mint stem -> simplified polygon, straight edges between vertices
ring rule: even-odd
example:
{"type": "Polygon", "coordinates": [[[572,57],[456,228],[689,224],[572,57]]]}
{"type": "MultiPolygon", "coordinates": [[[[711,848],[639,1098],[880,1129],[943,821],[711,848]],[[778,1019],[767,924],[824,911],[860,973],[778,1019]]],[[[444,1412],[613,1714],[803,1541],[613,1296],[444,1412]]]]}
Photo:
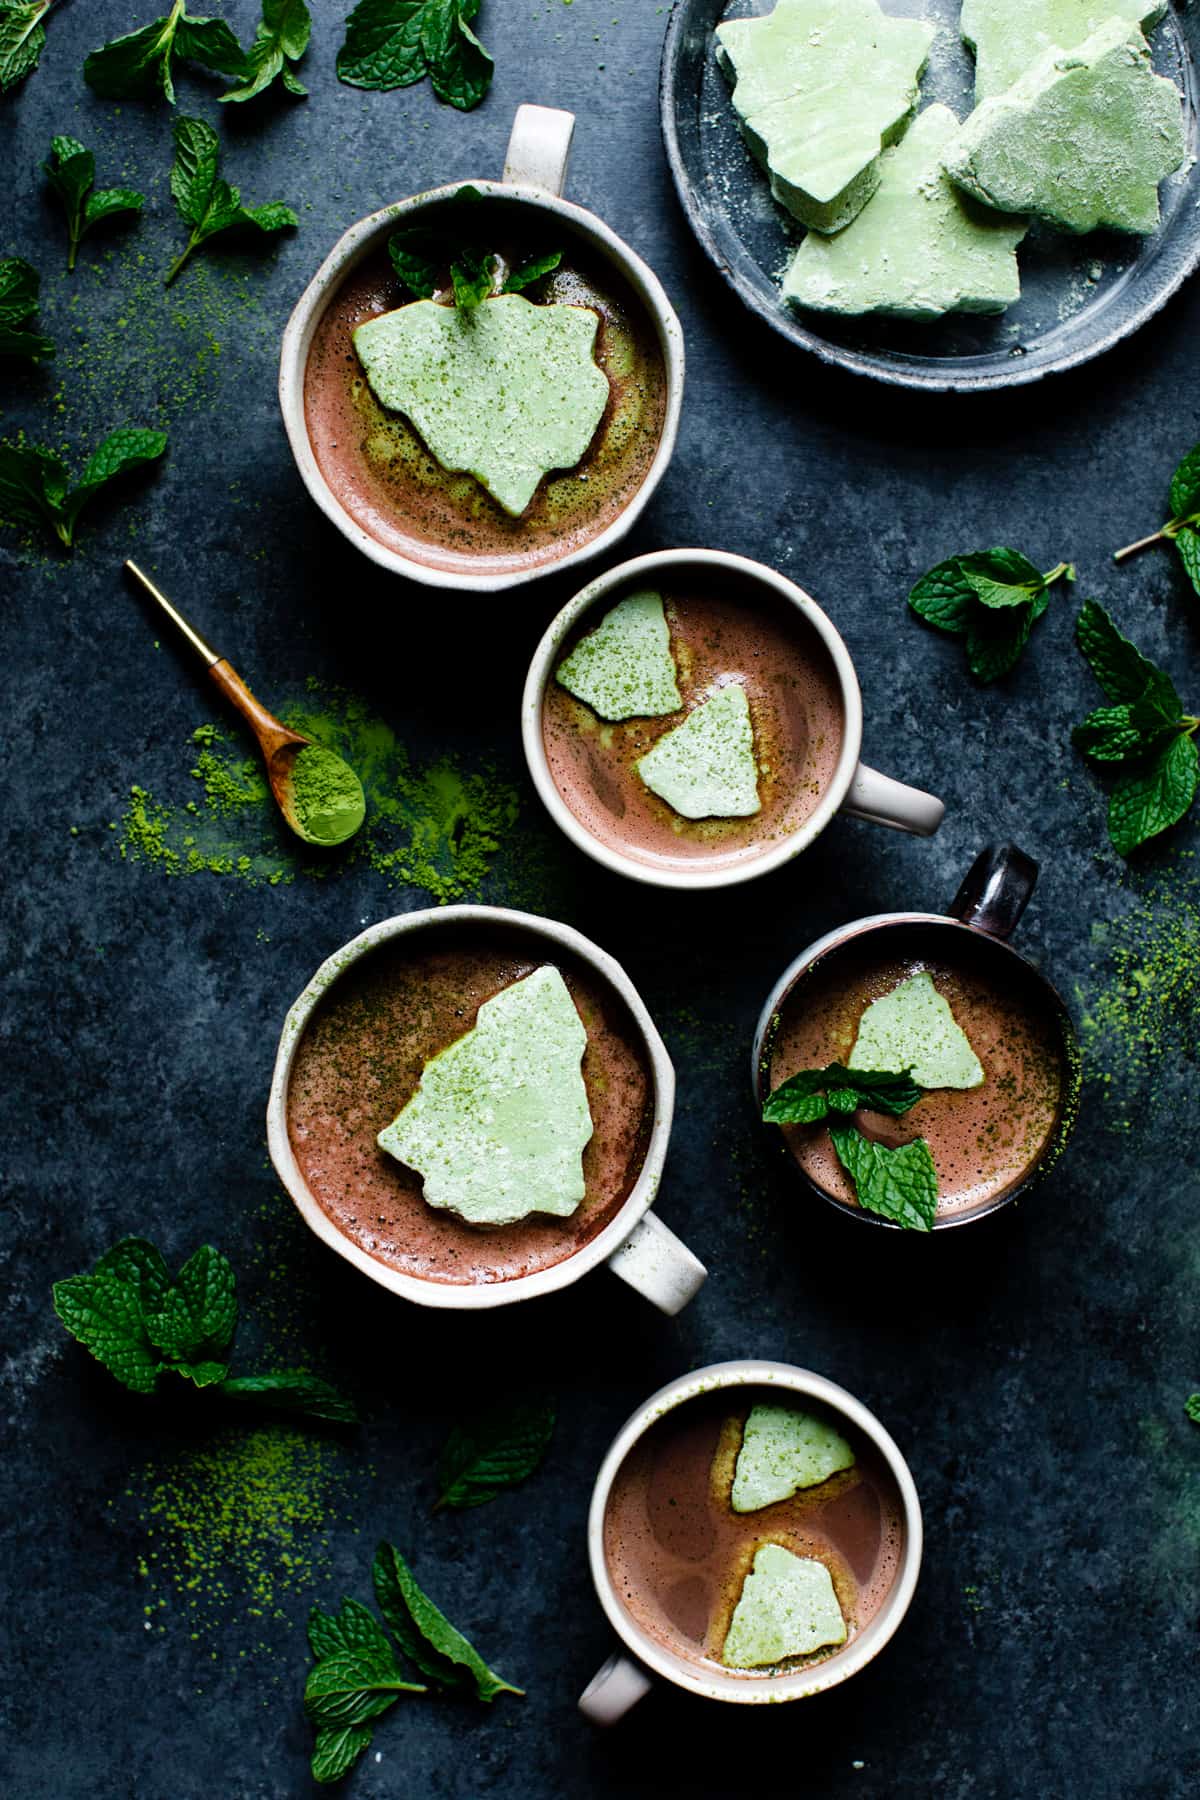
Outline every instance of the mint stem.
{"type": "Polygon", "coordinates": [[[1072,582],[1075,578],[1075,569],[1073,564],[1063,561],[1042,577],[1044,584],[1047,588],[1059,579],[1064,577],[1072,582]]]}
{"type": "Polygon", "coordinates": [[[196,246],[196,240],[193,235],[189,240],[183,251],[171,266],[164,279],[164,288],[172,284],[186,263],[196,246]]]}
{"type": "Polygon", "coordinates": [[[1155,532],[1122,548],[1113,553],[1113,561],[1119,563],[1157,542],[1165,540],[1170,535],[1169,524],[1155,532]]]}

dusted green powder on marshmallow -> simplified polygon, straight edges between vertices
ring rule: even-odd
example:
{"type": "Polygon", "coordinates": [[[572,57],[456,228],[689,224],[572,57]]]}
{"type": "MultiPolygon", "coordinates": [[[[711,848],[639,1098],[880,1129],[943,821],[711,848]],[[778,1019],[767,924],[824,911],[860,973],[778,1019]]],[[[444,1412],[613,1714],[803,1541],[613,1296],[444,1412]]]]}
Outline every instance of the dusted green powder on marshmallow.
{"type": "Polygon", "coordinates": [[[1052,47],[1064,52],[1079,48],[1107,19],[1123,18],[1148,30],[1161,20],[1166,10],[1165,0],[962,0],[961,31],[964,40],[972,49],[976,58],[975,97],[977,104],[1006,90],[1052,47]]]}
{"type": "Polygon", "coordinates": [[[731,1620],[722,1651],[722,1663],[735,1668],[765,1667],[847,1641],[847,1627],[826,1565],[816,1559],[799,1557],[779,1544],[767,1543],[758,1549],[731,1620]]]}
{"type": "Polygon", "coordinates": [[[965,1033],[956,1021],[948,1002],[937,990],[929,973],[922,971],[867,1006],[860,1019],[858,1033],[847,1063],[848,1068],[878,1072],[910,1072],[914,1081],[926,1089],[972,1089],[983,1085],[985,1073],[965,1033]]]}
{"type": "Polygon", "coordinates": [[[849,1443],[832,1427],[812,1415],[795,1408],[755,1404],[748,1417],[735,1467],[731,1496],[732,1509],[737,1513],[755,1511],[790,1497],[799,1490],[821,1484],[836,1473],[854,1466],[856,1457],[849,1443]]]}
{"type": "Polygon", "coordinates": [[[1136,26],[1112,17],[1075,51],[1048,50],[1007,93],[985,101],[968,119],[946,151],[945,166],[952,178],[978,199],[1005,211],[1029,213],[1070,233],[1084,233],[1103,228],[1148,234],[1159,225],[1158,183],[1182,164],[1186,151],[1181,95],[1173,83],[1153,73],[1148,46],[1136,26]]]}
{"type": "Polygon", "coordinates": [[[901,135],[917,98],[918,83],[935,29],[925,21],[888,16],[871,0],[781,0],[767,16],[727,20],[716,27],[717,60],[734,85],[732,102],[751,152],[767,171],[773,196],[808,227],[825,233],[840,230],[863,207],[878,183],[880,153],[901,135]]]}
{"type": "Polygon", "coordinates": [[[365,817],[365,799],[359,778],[345,761],[322,745],[310,743],[299,751],[291,767],[291,789],[294,812],[303,834],[309,841],[332,846],[344,842],[359,829],[365,817]]]}
{"type": "Polygon", "coordinates": [[[997,313],[1020,297],[1016,247],[1028,230],[1028,220],[993,212],[962,193],[944,172],[940,160],[960,128],[954,112],[936,103],[919,114],[899,144],[882,155],[879,188],[856,218],[833,238],[810,233],[797,250],[781,289],[786,300],[813,310],[851,315],[874,313],[928,320],[952,312],[997,313]]]}
{"type": "Polygon", "coordinates": [[[661,594],[649,590],[629,595],[615,605],[596,628],[585,636],[557,668],[556,681],[606,720],[616,722],[635,717],[664,716],[681,709],[682,703],[661,594]]]}
{"type": "Polygon", "coordinates": [[[417,1091],[378,1139],[379,1146],[424,1177],[424,1200],[433,1208],[450,1210],[472,1225],[509,1224],[535,1212],[564,1217],[573,1213],[586,1194],[581,1155],[594,1131],[581,1066],[588,1036],[561,973],[547,964],[481,1004],[473,1028],[426,1064],[417,1091]]]}
{"type": "Polygon", "coordinates": [[[746,692],[739,683],[729,682],[695,708],[682,723],[664,734],[635,765],[644,783],[678,813],[689,819],[751,816],[760,810],[752,728],[746,692]]]}
{"type": "Polygon", "coordinates": [[[451,307],[423,299],[367,321],[354,332],[354,343],[372,391],[383,406],[406,414],[443,468],[471,473],[509,514],[519,516],[527,507],[546,472],[574,467],[584,456],[609,402],[609,383],[593,356],[599,318],[592,309],[567,304],[535,305],[516,293],[496,295],[471,308],[451,307]]]}

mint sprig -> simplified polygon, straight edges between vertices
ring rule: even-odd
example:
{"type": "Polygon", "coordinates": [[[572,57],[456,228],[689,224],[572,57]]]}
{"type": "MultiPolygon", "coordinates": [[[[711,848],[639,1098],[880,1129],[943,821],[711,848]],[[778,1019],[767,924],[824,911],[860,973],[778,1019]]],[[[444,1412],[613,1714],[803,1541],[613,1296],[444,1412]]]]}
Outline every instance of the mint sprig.
{"type": "Polygon", "coordinates": [[[917,581],[907,599],[913,611],[936,628],[965,638],[968,666],[980,682],[990,682],[1009,672],[1019,659],[1034,625],[1048,606],[1048,588],[1060,579],[1075,581],[1074,566],[1063,561],[1044,574],[1022,554],[1004,547],[954,556],[936,565],[917,581]]]}
{"type": "Polygon", "coordinates": [[[499,1692],[523,1693],[493,1672],[468,1642],[419,1588],[399,1550],[385,1542],[378,1546],[372,1571],[377,1600],[395,1644],[370,1610],[352,1598],[344,1598],[339,1615],[314,1606],[308,1624],[308,1643],[316,1662],[305,1683],[305,1709],[316,1731],[311,1767],[315,1781],[328,1784],[344,1776],[371,1742],[374,1722],[394,1705],[402,1693],[428,1693],[429,1684],[490,1702],[499,1692]],[[412,1680],[399,1662],[395,1646],[425,1679],[412,1680]]]}
{"type": "Polygon", "coordinates": [[[86,506],[113,481],[162,457],[169,441],[163,432],[139,428],[122,428],[109,435],[87,460],[79,483],[72,488],[69,472],[58,454],[40,445],[0,443],[0,517],[10,524],[37,528],[48,527],[66,549],[73,550],[78,519],[86,506]]]}
{"type": "MultiPolygon", "coordinates": [[[[445,286],[452,290],[456,308],[471,309],[497,292],[521,292],[556,269],[563,259],[561,250],[546,251],[509,270],[501,282],[501,260],[494,252],[455,233],[439,231],[426,225],[400,229],[390,236],[387,247],[394,272],[404,288],[419,299],[431,299],[445,286]]],[[[452,199],[462,202],[478,198],[477,190],[468,187],[460,189],[452,199]]]]}
{"type": "Polygon", "coordinates": [[[39,308],[40,277],[38,271],[21,257],[0,259],[0,355],[20,355],[33,359],[50,358],[55,355],[55,345],[51,340],[34,331],[29,324],[39,308]]]}
{"type": "Polygon", "coordinates": [[[61,134],[52,139],[50,157],[43,167],[51,186],[63,204],[68,226],[68,270],[74,271],[80,241],[95,225],[109,218],[127,213],[141,213],[146,197],[131,188],[114,188],[93,191],[95,179],[95,161],[93,153],[77,140],[61,134]]]}
{"type": "Polygon", "coordinates": [[[1115,552],[1112,560],[1119,563],[1157,542],[1173,542],[1193,587],[1200,593],[1200,444],[1186,454],[1174,472],[1169,491],[1170,519],[1158,530],[1115,552]]]}
{"type": "Polygon", "coordinates": [[[282,202],[267,202],[251,208],[242,205],[240,191],[219,177],[219,142],[216,132],[199,118],[179,117],[173,128],[176,150],[171,176],[171,192],[182,218],[191,228],[187,243],[164,277],[164,285],[171,285],[195,250],[218,234],[236,227],[252,226],[264,234],[299,225],[297,214],[282,202]]]}
{"type": "Polygon", "coordinates": [[[1071,733],[1076,747],[1094,763],[1118,768],[1108,807],[1108,832],[1114,848],[1124,857],[1180,820],[1191,807],[1200,777],[1196,738],[1200,719],[1187,713],[1170,677],[1120,633],[1103,607],[1089,599],[1080,611],[1076,627],[1077,641],[1110,704],[1093,710],[1071,733]]]}
{"type": "Polygon", "coordinates": [[[254,41],[246,55],[247,72],[245,80],[219,97],[222,103],[241,103],[254,98],[265,91],[278,79],[289,94],[304,98],[308,91],[295,74],[290,64],[299,62],[307,50],[311,33],[311,17],[305,0],[263,0],[262,13],[254,41]]]}
{"type": "Polygon", "coordinates": [[[46,39],[43,21],[53,0],[0,0],[0,94],[15,86],[37,67],[46,39]]]}
{"type": "Polygon", "coordinates": [[[173,105],[175,100],[174,76],[176,61],[191,62],[208,72],[244,80],[248,72],[247,59],[230,27],[222,19],[188,15],[184,0],[174,0],[169,13],[126,35],[108,42],[87,56],[84,66],[84,80],[101,97],[119,100],[152,98],[161,93],[173,105]]]}
{"type": "Polygon", "coordinates": [[[837,1157],[852,1180],[860,1205],[906,1228],[927,1231],[933,1228],[937,1203],[937,1177],[929,1147],[922,1137],[892,1149],[867,1138],[851,1120],[859,1109],[900,1117],[918,1103],[924,1092],[909,1073],[852,1070],[836,1062],[822,1068],[799,1071],[774,1090],[763,1105],[763,1120],[780,1125],[811,1125],[826,1120],[837,1157]]]}
{"type": "Polygon", "coordinates": [[[555,1423],[555,1409],[549,1401],[524,1399],[486,1409],[456,1426],[449,1436],[438,1464],[439,1496],[434,1508],[466,1509],[485,1504],[504,1491],[526,1480],[541,1464],[550,1443],[555,1423]]]}
{"type": "Polygon", "coordinates": [[[347,19],[345,40],[337,55],[337,74],[344,83],[366,89],[385,90],[410,85],[428,76],[437,99],[461,110],[472,110],[485,96],[492,80],[493,60],[469,26],[479,11],[480,0],[361,0],[347,19]]]}
{"type": "Polygon", "coordinates": [[[210,1245],[202,1245],[172,1277],[159,1250],[148,1239],[128,1237],[103,1255],[90,1273],[61,1279],[53,1288],[54,1309],[64,1326],[116,1379],[136,1393],[156,1394],[160,1376],[175,1374],[199,1388],[212,1388],[222,1400],[344,1423],[356,1421],[354,1407],[326,1382],[301,1371],[238,1377],[228,1375],[228,1356],[238,1321],[234,1271],[227,1258],[210,1245]]]}

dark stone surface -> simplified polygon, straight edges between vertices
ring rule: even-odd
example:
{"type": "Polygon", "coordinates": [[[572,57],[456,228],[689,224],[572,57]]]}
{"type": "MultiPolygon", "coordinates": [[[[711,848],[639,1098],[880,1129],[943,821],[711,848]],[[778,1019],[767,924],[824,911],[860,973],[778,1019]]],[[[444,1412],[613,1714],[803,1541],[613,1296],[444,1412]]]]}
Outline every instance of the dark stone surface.
{"type": "MultiPolygon", "coordinates": [[[[902,604],[913,576],[950,551],[1006,540],[1049,566],[1063,555],[1197,702],[1195,599],[1167,551],[1115,572],[1107,554],[1160,521],[1170,469],[1197,431],[1194,288],[1121,351],[1054,385],[974,402],[913,400],[826,372],[749,323],[687,238],[660,157],[654,78],[666,10],[642,0],[486,0],[479,26],[498,63],[490,99],[467,118],[437,105],[427,88],[364,96],[333,79],[343,8],[320,3],[305,101],[219,109],[210,83],[184,75],[180,105],[221,125],[227,174],[253,199],[288,198],[303,227],[276,245],[217,253],[172,290],[188,319],[209,315],[221,353],[180,368],[167,348],[190,336],[148,299],[179,235],[167,192],[170,109],[98,103],[80,80],[84,52],[153,8],[99,0],[54,7],[41,68],[4,106],[6,252],[28,254],[44,272],[43,325],[66,346],[81,324],[98,348],[45,372],[3,371],[3,424],[84,452],[115,423],[167,421],[172,447],[160,474],[93,512],[71,561],[5,535],[5,1196],[5,1671],[0,1786],[11,1800],[275,1800],[308,1793],[302,1625],[311,1598],[368,1597],[370,1546],[384,1533],[409,1551],[424,1584],[528,1696],[476,1712],[415,1699],[384,1720],[349,1790],[363,1796],[788,1795],[1121,1798],[1195,1793],[1200,1440],[1181,1403],[1196,1385],[1197,1179],[1179,1140],[1188,1063],[1164,1064],[1124,1134],[1108,1087],[1093,1079],[1075,1145],[1037,1198],[992,1224],[918,1243],[828,1216],[791,1184],[754,1124],[744,1080],[750,1029],[768,986],[797,948],[837,921],[879,909],[944,905],[981,842],[1012,836],[1044,864],[1019,940],[1084,1012],[1105,975],[1095,940],[1188,866],[1164,847],[1128,877],[1105,843],[1102,791],[1069,748],[1068,727],[1097,697],[1072,641],[1073,595],[1060,588],[1016,676],[984,691],[966,679],[959,645],[921,629],[902,604]],[[452,607],[368,570],[308,503],[286,449],[274,398],[277,335],[300,288],[344,226],[388,199],[448,179],[498,172],[514,105],[531,98],[579,113],[571,194],[609,220],[657,268],[686,326],[690,372],[677,459],[629,549],[702,543],[758,556],[798,578],[829,610],[858,659],[869,761],[945,795],[947,823],[932,844],[844,821],[779,877],[715,898],[671,899],[605,877],[557,841],[522,776],[515,704],[531,645],[572,582],[452,607]],[[427,902],[360,867],[324,882],[260,888],[120,861],[109,832],[134,781],[180,797],[180,745],[213,708],[198,669],[156,628],[118,574],[131,547],[269,701],[316,674],[364,693],[422,758],[453,748],[491,757],[522,786],[523,812],[482,897],[527,899],[535,862],[544,910],[577,924],[626,962],[677,1057],[682,1096],[660,1211],[711,1266],[708,1287],[673,1324],[600,1273],[557,1300],[460,1322],[393,1302],[292,1228],[266,1161],[262,1119],[274,1043],[284,1009],[321,958],[370,920],[427,902]],[[912,1614],[888,1653],[844,1689],[797,1707],[741,1711],[656,1692],[619,1731],[593,1734],[573,1705],[610,1641],[585,1566],[584,1519],[593,1474],[617,1425],[659,1383],[702,1363],[746,1354],[791,1360],[836,1378],[878,1411],[909,1457],[926,1510],[927,1559],[912,1614]],[[362,1397],[370,1422],[343,1447],[321,1440],[344,1488],[315,1533],[297,1524],[298,1574],[259,1618],[237,1563],[201,1571],[228,1591],[203,1629],[160,1565],[137,1569],[178,1525],[143,1520],[159,1471],[203,1446],[209,1428],[121,1393],[57,1326],[48,1287],[128,1232],[152,1234],[175,1261],[206,1238],[228,1251],[242,1276],[244,1366],[269,1353],[282,1290],[303,1307],[302,1349],[362,1397]],[[450,1420],[497,1373],[560,1376],[561,1422],[551,1458],[533,1483],[483,1511],[430,1518],[432,1468],[450,1420]],[[38,169],[57,130],[96,146],[101,184],[128,178],[152,195],[143,225],[86,244],[73,283],[38,169]]],[[[224,10],[246,38],[257,8],[239,0],[224,10]]]]}

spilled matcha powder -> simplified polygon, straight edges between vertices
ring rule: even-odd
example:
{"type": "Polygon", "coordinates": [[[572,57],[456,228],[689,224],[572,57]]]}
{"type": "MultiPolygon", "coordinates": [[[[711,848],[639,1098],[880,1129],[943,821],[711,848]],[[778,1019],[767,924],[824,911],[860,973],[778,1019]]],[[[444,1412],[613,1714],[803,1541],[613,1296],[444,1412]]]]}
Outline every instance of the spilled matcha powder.
{"type": "Polygon", "coordinates": [[[327,850],[305,850],[279,817],[258,758],[241,754],[223,728],[207,723],[193,733],[188,768],[194,786],[190,795],[162,798],[140,782],[131,787],[123,817],[109,828],[123,860],[153,864],[168,876],[229,875],[254,886],[287,884],[301,876],[317,879],[367,863],[391,887],[419,887],[439,903],[449,903],[479,891],[519,814],[517,789],[488,766],[469,768],[450,756],[419,766],[392,729],[356,696],[310,681],[302,697],[279,709],[285,722],[334,757],[314,757],[303,779],[304,803],[318,823],[332,804],[336,813],[339,791],[325,780],[329,762],[342,758],[362,784],[366,823],[332,862],[327,850]]]}

